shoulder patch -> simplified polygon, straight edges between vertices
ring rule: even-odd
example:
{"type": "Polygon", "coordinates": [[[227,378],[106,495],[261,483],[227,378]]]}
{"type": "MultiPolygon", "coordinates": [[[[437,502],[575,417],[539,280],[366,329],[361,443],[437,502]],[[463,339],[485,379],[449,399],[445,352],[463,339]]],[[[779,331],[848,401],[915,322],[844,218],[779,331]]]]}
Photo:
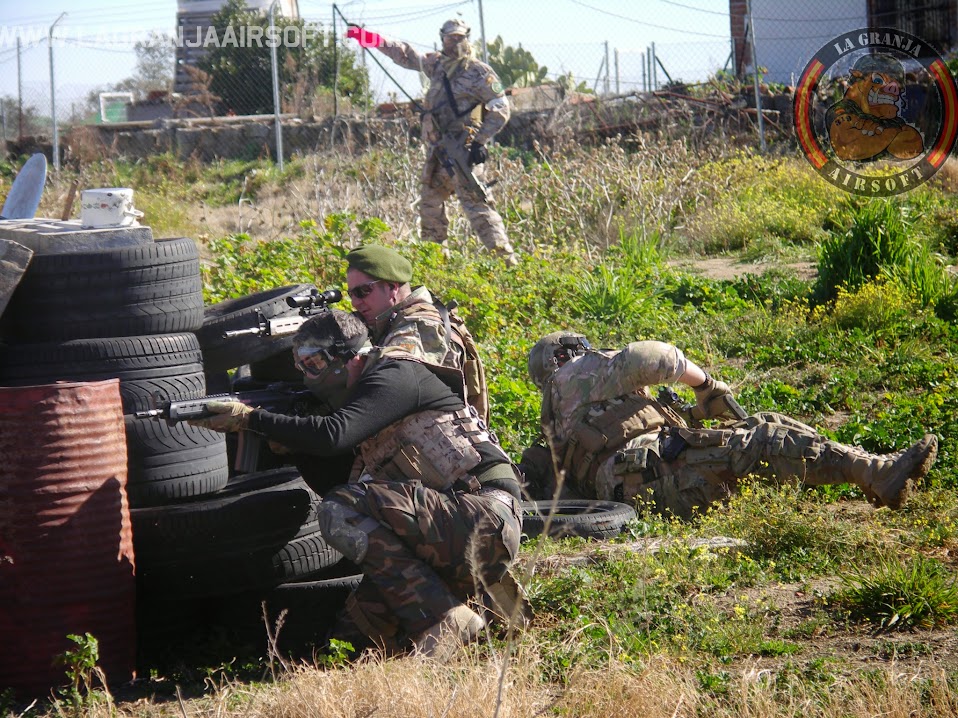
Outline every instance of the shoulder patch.
{"type": "Polygon", "coordinates": [[[504,89],[501,83],[497,80],[492,79],[490,90],[491,89],[494,93],[500,94],[504,92],[504,89]]]}

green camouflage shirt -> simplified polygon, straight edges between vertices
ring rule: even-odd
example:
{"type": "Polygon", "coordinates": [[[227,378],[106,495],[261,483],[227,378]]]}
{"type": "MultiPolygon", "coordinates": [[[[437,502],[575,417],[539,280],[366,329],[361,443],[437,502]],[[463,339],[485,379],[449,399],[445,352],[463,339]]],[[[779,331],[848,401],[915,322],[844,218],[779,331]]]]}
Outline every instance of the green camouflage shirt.
{"type": "Polygon", "coordinates": [[[561,457],[574,427],[582,423],[590,411],[603,411],[602,403],[635,392],[650,398],[648,387],[654,384],[675,382],[686,372],[686,360],[682,351],[675,346],[657,341],[632,342],[621,351],[591,351],[573,358],[556,371],[544,391],[550,393],[543,401],[543,426],[552,431],[561,457]]]}

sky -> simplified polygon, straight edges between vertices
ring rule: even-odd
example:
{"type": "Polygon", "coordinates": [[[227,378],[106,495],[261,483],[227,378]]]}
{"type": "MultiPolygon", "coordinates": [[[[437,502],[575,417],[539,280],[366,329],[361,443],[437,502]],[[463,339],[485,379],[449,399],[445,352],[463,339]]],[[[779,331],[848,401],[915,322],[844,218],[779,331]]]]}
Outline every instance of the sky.
{"type": "MultiPolygon", "coordinates": [[[[552,77],[572,71],[577,80],[602,89],[604,81],[596,79],[605,63],[607,42],[610,91],[616,91],[616,53],[618,49],[618,90],[624,92],[642,88],[641,56],[652,43],[668,75],[688,81],[700,80],[724,65],[729,55],[728,0],[480,0],[345,0],[336,6],[349,21],[409,43],[421,50],[431,50],[438,40],[438,29],[447,18],[460,17],[472,26],[474,40],[480,37],[480,8],[487,42],[500,35],[508,46],[523,45],[552,77]]],[[[17,95],[17,69],[16,32],[21,33],[21,83],[25,100],[45,109],[49,107],[50,67],[47,35],[49,28],[63,12],[54,32],[54,76],[56,81],[58,117],[63,115],[64,107],[93,88],[128,77],[134,68],[133,40],[146,38],[150,31],[172,32],[176,25],[176,0],[83,0],[0,0],[0,95],[17,95]]],[[[333,3],[317,0],[300,0],[300,15],[329,28],[333,17],[333,3]]],[[[373,95],[382,101],[400,89],[369,59],[373,95]]],[[[408,93],[419,94],[418,74],[393,66],[384,56],[375,54],[408,93]]]]}

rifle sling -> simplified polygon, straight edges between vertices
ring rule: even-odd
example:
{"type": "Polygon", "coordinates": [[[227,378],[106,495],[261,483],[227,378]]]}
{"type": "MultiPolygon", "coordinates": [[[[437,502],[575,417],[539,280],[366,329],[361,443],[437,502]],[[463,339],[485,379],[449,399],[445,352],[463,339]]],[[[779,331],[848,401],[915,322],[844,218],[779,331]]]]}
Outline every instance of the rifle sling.
{"type": "Polygon", "coordinates": [[[454,95],[451,87],[451,83],[444,70],[442,73],[442,78],[448,101],[452,111],[458,119],[470,114],[479,103],[474,103],[465,110],[460,112],[456,103],[454,95]]]}

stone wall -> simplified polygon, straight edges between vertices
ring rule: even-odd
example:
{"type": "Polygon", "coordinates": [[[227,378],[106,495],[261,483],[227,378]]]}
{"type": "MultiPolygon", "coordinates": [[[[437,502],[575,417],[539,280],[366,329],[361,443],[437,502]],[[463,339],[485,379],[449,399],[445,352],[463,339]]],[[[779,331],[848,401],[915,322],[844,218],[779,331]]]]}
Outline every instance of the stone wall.
{"type": "MultiPolygon", "coordinates": [[[[169,152],[181,158],[194,158],[204,162],[222,158],[243,158],[276,157],[275,132],[272,119],[242,121],[238,119],[229,122],[207,121],[203,122],[167,120],[151,123],[130,123],[83,127],[64,138],[64,157],[68,159],[71,154],[96,152],[133,159],[169,152]]],[[[316,122],[284,121],[282,140],[284,157],[312,152],[332,146],[365,146],[409,136],[413,132],[407,120],[396,120],[339,118],[316,122]]]]}

